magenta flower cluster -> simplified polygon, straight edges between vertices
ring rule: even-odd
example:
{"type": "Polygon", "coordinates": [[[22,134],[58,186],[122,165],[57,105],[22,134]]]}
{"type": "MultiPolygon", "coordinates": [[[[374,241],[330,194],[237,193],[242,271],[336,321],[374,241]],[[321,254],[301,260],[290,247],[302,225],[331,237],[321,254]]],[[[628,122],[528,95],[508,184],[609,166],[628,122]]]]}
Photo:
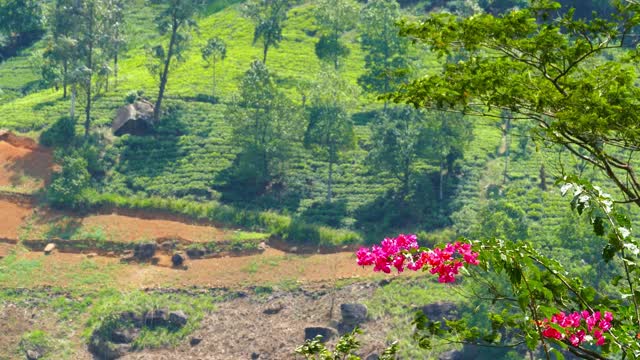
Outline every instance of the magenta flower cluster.
{"type": "Polygon", "coordinates": [[[358,265],[365,266],[374,265],[374,271],[390,273],[393,266],[398,272],[402,272],[406,268],[416,271],[428,266],[430,273],[438,275],[440,283],[450,283],[455,282],[455,276],[459,274],[459,270],[465,264],[478,265],[478,253],[472,251],[471,244],[458,242],[446,244],[445,248],[437,248],[425,251],[420,250],[416,235],[407,235],[401,234],[394,238],[385,238],[379,246],[375,245],[370,248],[360,248],[356,253],[358,265]]]}
{"type": "Polygon", "coordinates": [[[542,334],[544,337],[558,340],[568,340],[572,345],[577,347],[586,341],[595,339],[596,345],[601,346],[605,344],[605,340],[604,333],[609,331],[612,327],[613,315],[609,312],[602,313],[599,311],[591,312],[586,310],[569,314],[561,312],[552,316],[550,320],[545,319],[539,323],[543,327],[542,334]],[[555,324],[555,326],[550,325],[555,324]]]}

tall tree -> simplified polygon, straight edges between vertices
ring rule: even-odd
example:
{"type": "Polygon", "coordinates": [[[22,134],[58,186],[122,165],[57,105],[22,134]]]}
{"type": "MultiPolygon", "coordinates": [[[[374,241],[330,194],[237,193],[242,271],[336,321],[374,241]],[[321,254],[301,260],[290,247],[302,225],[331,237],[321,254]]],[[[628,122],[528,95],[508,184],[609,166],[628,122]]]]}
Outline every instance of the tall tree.
{"type": "Polygon", "coordinates": [[[463,157],[465,148],[473,138],[473,124],[460,114],[439,111],[435,111],[430,113],[423,139],[425,142],[421,147],[427,154],[428,157],[439,166],[439,185],[438,200],[444,200],[449,176],[454,173],[454,162],[463,157]]]}
{"type": "Polygon", "coordinates": [[[319,41],[316,45],[316,54],[322,60],[329,62],[333,64],[335,71],[340,67],[340,59],[349,54],[349,50],[340,40],[343,34],[354,28],[357,22],[359,9],[357,3],[352,0],[321,0],[317,2],[315,13],[316,23],[320,29],[321,37],[319,41]]]}
{"type": "Polygon", "coordinates": [[[160,13],[156,19],[158,26],[158,30],[161,35],[170,34],[169,42],[165,49],[162,45],[154,47],[154,54],[157,60],[161,61],[161,65],[154,64],[149,68],[159,76],[159,90],[154,109],[154,119],[159,120],[161,113],[161,107],[167,83],[172,61],[175,58],[180,59],[190,39],[189,32],[190,29],[197,26],[195,19],[197,11],[201,4],[201,0],[169,0],[166,8],[160,13]]]}
{"type": "Polygon", "coordinates": [[[37,0],[4,0],[0,2],[0,34],[3,35],[6,41],[4,46],[0,45],[0,60],[3,56],[2,47],[7,46],[13,48],[4,55],[9,56],[13,55],[18,48],[28,45],[41,37],[44,32],[44,16],[45,2],[37,0]]]}
{"type": "MultiPolygon", "coordinates": [[[[403,33],[429,45],[433,51],[445,55],[449,53],[464,52],[468,54],[468,60],[448,64],[438,73],[414,81],[391,98],[424,107],[446,107],[490,117],[500,117],[498,110],[510,110],[514,122],[525,119],[535,122],[539,128],[536,134],[541,135],[548,141],[561,145],[578,158],[590,163],[613,180],[623,193],[626,201],[640,205],[640,183],[636,169],[631,162],[640,140],[637,129],[640,122],[640,90],[637,86],[638,69],[623,62],[599,61],[598,57],[613,49],[621,49],[631,31],[640,24],[640,1],[621,2],[617,6],[617,21],[600,20],[588,22],[574,19],[572,10],[560,17],[553,17],[561,4],[551,1],[534,1],[530,7],[496,16],[485,14],[462,19],[449,14],[433,14],[421,23],[407,23],[403,25],[403,33]]],[[[635,50],[629,50],[620,59],[636,59],[635,50]]]]}
{"type": "Polygon", "coordinates": [[[272,75],[262,61],[254,61],[244,76],[240,85],[240,97],[237,105],[230,108],[228,116],[234,127],[234,139],[242,150],[240,155],[241,167],[246,168],[258,186],[266,185],[274,178],[281,176],[284,171],[284,166],[293,143],[299,141],[301,136],[300,126],[295,124],[297,112],[293,105],[282,92],[277,89],[272,75]]]}
{"type": "Polygon", "coordinates": [[[395,90],[399,84],[404,83],[407,79],[407,72],[408,63],[407,59],[408,39],[399,36],[399,28],[396,24],[400,18],[400,7],[396,0],[372,0],[367,3],[362,12],[360,24],[362,34],[361,39],[361,45],[365,53],[365,66],[366,72],[357,80],[365,91],[381,94],[388,93],[395,90]]]}
{"type": "MultiPolygon", "coordinates": [[[[101,34],[100,38],[101,46],[105,53],[105,60],[109,60],[113,62],[113,67],[103,64],[102,69],[108,67],[112,70],[114,77],[114,87],[118,86],[118,77],[119,69],[118,64],[119,56],[126,44],[125,33],[125,7],[126,1],[122,0],[105,0],[105,19],[102,23],[101,34]]],[[[108,92],[108,86],[109,82],[107,76],[106,83],[106,89],[108,92]]]]}
{"type": "Polygon", "coordinates": [[[378,118],[372,123],[372,148],[369,154],[370,164],[377,169],[386,171],[400,181],[402,185],[401,193],[404,197],[409,193],[411,180],[415,171],[415,163],[425,156],[422,148],[424,141],[422,140],[427,126],[424,112],[408,106],[394,106],[379,114],[378,118]]]}
{"type": "Polygon", "coordinates": [[[215,98],[216,94],[216,66],[218,60],[223,61],[226,57],[226,51],[227,51],[225,42],[219,37],[215,37],[208,40],[207,44],[201,49],[201,53],[202,57],[206,62],[212,66],[213,70],[213,86],[212,94],[215,98]]]}
{"type": "Polygon", "coordinates": [[[315,147],[324,154],[329,164],[327,182],[327,202],[332,201],[333,166],[338,160],[340,152],[355,147],[355,138],[352,120],[347,110],[349,108],[348,101],[354,98],[353,91],[347,83],[341,79],[336,71],[321,73],[318,79],[321,79],[313,90],[311,97],[311,103],[308,109],[309,115],[309,122],[304,139],[306,147],[315,147]]]}
{"type": "Polygon", "coordinates": [[[253,21],[255,26],[254,30],[253,43],[261,41],[263,46],[263,63],[266,64],[268,51],[270,47],[277,47],[282,39],[282,30],[287,17],[287,12],[290,5],[288,0],[252,0],[246,4],[243,10],[244,15],[253,21]]]}

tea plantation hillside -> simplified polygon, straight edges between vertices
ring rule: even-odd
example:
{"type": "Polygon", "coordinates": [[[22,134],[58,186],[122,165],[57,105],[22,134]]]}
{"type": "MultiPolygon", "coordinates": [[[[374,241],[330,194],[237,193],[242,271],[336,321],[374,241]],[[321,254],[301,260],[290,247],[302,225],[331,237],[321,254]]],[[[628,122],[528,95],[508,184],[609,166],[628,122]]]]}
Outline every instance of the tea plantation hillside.
{"type": "MultiPolygon", "coordinates": [[[[221,201],[239,208],[270,210],[290,215],[305,222],[358,230],[371,240],[398,230],[430,231],[449,226],[451,214],[477,214],[486,203],[498,198],[519,205],[531,234],[543,228],[558,230],[568,206],[557,194],[552,179],[560,170],[547,164],[545,189],[540,188],[540,166],[558,158],[557,148],[541,148],[528,141],[528,128],[516,125],[506,141],[496,120],[468,119],[473,128],[473,136],[448,178],[445,199],[436,197],[440,172],[436,164],[420,167],[410,205],[404,212],[403,200],[396,197],[400,182],[394,175],[378,171],[367,156],[372,147],[370,126],[382,105],[375,95],[359,92],[349,111],[355,125],[356,147],[342,153],[334,169],[334,202],[326,203],[328,165],[326,158],[298,144],[294,147],[286,177],[286,188],[264,193],[256,193],[235,185],[232,173],[239,148],[234,144],[233,125],[227,117],[227,109],[237,100],[239,83],[251,62],[261,57],[261,46],[252,44],[253,24],[241,14],[241,4],[232,1],[211,3],[197,15],[198,28],[191,33],[192,40],[183,60],[176,65],[168,81],[165,115],[151,136],[111,136],[108,128],[119,107],[124,106],[126,95],[136,90],[148,99],[155,99],[158,85],[147,69],[150,47],[166,39],[156,33],[154,19],[162,9],[161,5],[138,0],[126,8],[127,51],[121,56],[118,83],[96,97],[92,115],[94,129],[107,138],[94,174],[93,185],[100,193],[142,198],[155,197],[196,201],[221,201]],[[226,41],[227,57],[218,64],[216,97],[212,97],[211,69],[202,58],[200,49],[209,39],[216,36],[226,41]]],[[[43,51],[44,39],[0,65],[0,114],[0,127],[37,137],[69,112],[69,100],[62,98],[60,89],[40,88],[36,57],[43,51]]],[[[324,66],[314,52],[319,36],[314,14],[315,3],[309,0],[290,9],[283,33],[283,41],[270,51],[267,66],[275,74],[276,84],[297,106],[304,106],[312,86],[324,66]]],[[[342,39],[349,50],[340,73],[354,88],[358,88],[357,79],[365,72],[360,30],[354,29],[345,34],[342,39]]],[[[415,46],[409,54],[416,75],[438,70],[443,60],[415,46]]],[[[457,224],[457,233],[472,235],[473,231],[457,224]]],[[[403,10],[406,17],[419,12],[420,6],[403,10]]],[[[479,219],[467,217],[467,222],[475,224],[479,219]]],[[[298,126],[306,127],[306,120],[301,118],[298,126]]]]}

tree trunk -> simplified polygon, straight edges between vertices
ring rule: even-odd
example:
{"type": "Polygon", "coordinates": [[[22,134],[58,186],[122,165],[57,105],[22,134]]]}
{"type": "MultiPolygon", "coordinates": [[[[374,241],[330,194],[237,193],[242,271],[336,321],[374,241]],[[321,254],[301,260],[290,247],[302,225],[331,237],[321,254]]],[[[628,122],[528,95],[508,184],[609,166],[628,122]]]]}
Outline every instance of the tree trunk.
{"type": "Polygon", "coordinates": [[[504,165],[503,180],[503,184],[506,184],[507,180],[508,172],[508,167],[510,152],[510,142],[509,135],[511,123],[511,116],[512,115],[508,114],[505,120],[503,131],[503,135],[505,139],[505,148],[504,159],[505,157],[504,165]]]}
{"type": "Polygon", "coordinates": [[[63,99],[66,99],[67,95],[67,76],[68,66],[68,62],[69,61],[65,60],[63,62],[63,99]]]}
{"type": "Polygon", "coordinates": [[[216,95],[216,70],[217,60],[215,56],[214,55],[213,64],[213,92],[212,94],[214,98],[216,95]]]}
{"type": "Polygon", "coordinates": [[[87,34],[89,37],[89,46],[87,58],[87,67],[90,71],[88,80],[86,84],[86,97],[85,116],[86,114],[84,127],[85,131],[84,136],[85,140],[88,138],[90,126],[91,118],[92,94],[92,85],[93,65],[92,61],[94,40],[93,38],[94,34],[94,9],[93,5],[90,5],[89,24],[89,34],[87,34]]]}
{"type": "Polygon", "coordinates": [[[173,50],[179,25],[174,15],[172,33],[170,40],[169,47],[166,58],[163,71],[161,78],[159,92],[157,100],[154,108],[154,112],[153,116],[155,121],[159,120],[161,112],[161,106],[168,77],[169,68],[171,59],[173,55],[173,50]]]}
{"type": "Polygon", "coordinates": [[[333,144],[330,145],[329,154],[329,162],[328,179],[327,203],[332,201],[332,178],[333,172],[334,152],[334,148],[333,144]]]}
{"type": "MultiPolygon", "coordinates": [[[[118,61],[119,45],[119,41],[116,41],[116,43],[114,55],[114,89],[117,89],[118,81],[118,61]]],[[[119,28],[117,28],[116,31],[116,39],[119,39],[119,28]]]]}
{"type": "Polygon", "coordinates": [[[74,119],[75,117],[76,89],[76,85],[75,83],[72,85],[71,96],[70,115],[71,119],[74,119]]]}
{"type": "Polygon", "coordinates": [[[263,47],[263,64],[265,64],[266,66],[267,56],[268,49],[268,45],[265,41],[265,43],[263,47]]]}
{"type": "Polygon", "coordinates": [[[443,201],[444,197],[444,158],[441,158],[440,165],[440,169],[439,176],[440,174],[439,185],[439,200],[442,201],[443,201]]]}

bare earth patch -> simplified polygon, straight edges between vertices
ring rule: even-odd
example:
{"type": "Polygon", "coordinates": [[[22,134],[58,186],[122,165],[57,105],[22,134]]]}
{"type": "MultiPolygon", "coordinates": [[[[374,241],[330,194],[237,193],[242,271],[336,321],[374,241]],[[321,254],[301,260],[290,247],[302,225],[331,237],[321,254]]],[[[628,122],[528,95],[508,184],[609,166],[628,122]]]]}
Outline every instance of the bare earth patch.
{"type": "Polygon", "coordinates": [[[32,191],[40,188],[49,181],[53,167],[53,157],[50,151],[33,146],[27,147],[20,143],[11,143],[6,141],[0,140],[0,179],[0,187],[9,187],[27,191],[32,191]]]}

